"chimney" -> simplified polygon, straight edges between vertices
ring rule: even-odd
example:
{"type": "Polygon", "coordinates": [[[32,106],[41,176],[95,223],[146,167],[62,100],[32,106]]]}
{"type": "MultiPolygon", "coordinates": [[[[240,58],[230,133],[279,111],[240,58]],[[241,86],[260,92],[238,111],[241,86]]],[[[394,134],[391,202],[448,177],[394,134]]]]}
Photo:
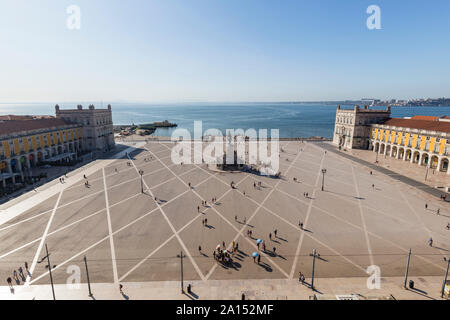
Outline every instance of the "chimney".
{"type": "Polygon", "coordinates": [[[83,108],[82,105],[77,105],[77,109],[80,110],[84,109],[83,108]]]}
{"type": "Polygon", "coordinates": [[[112,105],[108,104],[108,110],[111,111],[111,106],[112,105]]]}
{"type": "Polygon", "coordinates": [[[89,110],[94,110],[95,108],[93,104],[89,105],[89,110]]]}
{"type": "Polygon", "coordinates": [[[56,103],[55,108],[56,113],[58,113],[60,109],[59,105],[57,104],[56,103]]]}
{"type": "Polygon", "coordinates": [[[337,108],[337,110],[340,110],[340,105],[338,105],[337,108]]]}

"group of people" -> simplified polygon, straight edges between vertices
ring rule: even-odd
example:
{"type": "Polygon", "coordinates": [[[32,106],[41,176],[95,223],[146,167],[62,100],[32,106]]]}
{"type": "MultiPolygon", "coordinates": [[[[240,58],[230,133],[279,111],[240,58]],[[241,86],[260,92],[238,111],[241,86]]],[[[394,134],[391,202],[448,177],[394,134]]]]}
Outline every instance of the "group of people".
{"type": "MultiPolygon", "coordinates": [[[[15,269],[13,272],[13,278],[9,277],[7,278],[7,282],[10,288],[13,289],[13,287],[12,280],[14,279],[18,285],[19,283],[20,285],[20,280],[22,280],[22,282],[24,282],[26,281],[26,277],[23,271],[23,268],[20,266],[18,269],[18,273],[15,269]],[[21,279],[19,279],[19,275],[20,277],[21,279]]],[[[28,263],[26,261],[24,264],[26,272],[29,275],[28,263]]]]}
{"type": "Polygon", "coordinates": [[[214,259],[223,263],[228,263],[232,262],[232,254],[233,254],[238,251],[238,243],[234,241],[232,243],[232,248],[231,253],[227,251],[225,246],[225,242],[222,242],[222,245],[223,249],[218,246],[216,250],[213,251],[213,257],[214,259]]]}
{"type": "Polygon", "coordinates": [[[254,190],[255,189],[258,187],[259,190],[261,187],[261,183],[259,180],[256,184],[256,182],[253,183],[254,190]]]}
{"type": "Polygon", "coordinates": [[[86,188],[89,188],[90,186],[89,181],[87,179],[86,175],[84,175],[84,179],[86,179],[85,183],[84,184],[86,188]]]}

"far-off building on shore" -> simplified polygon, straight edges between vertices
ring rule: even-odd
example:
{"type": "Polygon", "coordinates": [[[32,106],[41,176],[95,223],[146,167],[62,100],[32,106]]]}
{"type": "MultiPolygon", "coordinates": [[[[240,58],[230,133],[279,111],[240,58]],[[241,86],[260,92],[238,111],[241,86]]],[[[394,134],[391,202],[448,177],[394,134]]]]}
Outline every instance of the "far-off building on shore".
{"type": "Polygon", "coordinates": [[[366,105],[363,109],[356,105],[353,109],[343,109],[338,105],[336,112],[336,117],[333,141],[339,148],[358,149],[365,149],[404,161],[408,161],[444,172],[450,175],[450,117],[444,116],[439,117],[427,116],[416,116],[404,118],[390,118],[391,110],[388,106],[386,110],[379,110],[369,109],[366,105]]]}

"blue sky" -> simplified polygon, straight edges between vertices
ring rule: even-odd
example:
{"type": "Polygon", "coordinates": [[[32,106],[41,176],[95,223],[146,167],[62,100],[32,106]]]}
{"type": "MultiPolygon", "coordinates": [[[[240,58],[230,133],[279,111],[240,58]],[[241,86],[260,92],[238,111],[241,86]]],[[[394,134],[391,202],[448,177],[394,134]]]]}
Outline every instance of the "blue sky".
{"type": "Polygon", "coordinates": [[[95,101],[189,102],[194,101],[270,101],[355,99],[367,97],[385,98],[450,97],[450,0],[393,0],[385,1],[369,0],[167,0],[0,0],[0,102],[95,101]],[[371,3],[381,7],[381,30],[370,30],[366,28],[367,8],[371,3]],[[68,30],[66,7],[75,4],[81,8],[81,30],[68,30]]]}

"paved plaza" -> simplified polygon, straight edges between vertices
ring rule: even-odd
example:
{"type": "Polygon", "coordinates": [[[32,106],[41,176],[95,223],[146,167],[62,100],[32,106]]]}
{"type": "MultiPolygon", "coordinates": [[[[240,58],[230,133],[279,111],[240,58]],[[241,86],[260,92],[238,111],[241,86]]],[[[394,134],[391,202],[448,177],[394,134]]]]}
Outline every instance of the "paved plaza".
{"type": "Polygon", "coordinates": [[[312,267],[312,252],[315,248],[320,255],[316,262],[315,276],[319,278],[367,278],[366,268],[374,264],[380,267],[382,277],[404,277],[408,250],[412,250],[410,277],[444,276],[446,264],[442,258],[450,256],[450,231],[445,228],[450,221],[450,204],[383,174],[363,166],[332,152],[327,152],[316,144],[297,141],[283,141],[280,162],[281,178],[273,178],[245,172],[222,172],[211,170],[204,164],[173,164],[171,158],[172,142],[152,141],[138,147],[131,153],[98,167],[92,165],[86,177],[91,187],[86,188],[84,179],[67,178],[71,183],[56,185],[58,192],[43,198],[31,208],[0,224],[0,278],[5,280],[27,260],[30,272],[19,284],[41,285],[50,283],[45,253],[45,243],[50,251],[53,279],[56,284],[65,284],[74,265],[80,267],[82,283],[87,282],[83,256],[88,260],[90,282],[116,284],[125,282],[180,281],[180,251],[185,255],[183,261],[184,279],[205,282],[219,280],[260,279],[297,279],[300,271],[310,280],[312,267]],[[213,250],[224,242],[229,250],[234,240],[240,248],[232,257],[232,264],[223,264],[213,259],[213,250]],[[256,239],[265,240],[266,251],[259,250],[262,262],[255,263],[251,253],[258,251],[256,239]],[[326,169],[324,191],[322,191],[322,169],[326,169]],[[143,169],[143,195],[139,171],[143,169]],[[427,244],[431,236],[434,241],[432,247],[427,244]],[[247,230],[252,230],[252,237],[247,236],[247,230]],[[237,188],[229,187],[233,180],[237,188]],[[206,217],[208,225],[201,223],[206,217]],[[217,197],[216,204],[210,200],[217,197]],[[303,231],[298,225],[303,222],[303,231]],[[254,187],[260,181],[261,187],[254,187]]]}

